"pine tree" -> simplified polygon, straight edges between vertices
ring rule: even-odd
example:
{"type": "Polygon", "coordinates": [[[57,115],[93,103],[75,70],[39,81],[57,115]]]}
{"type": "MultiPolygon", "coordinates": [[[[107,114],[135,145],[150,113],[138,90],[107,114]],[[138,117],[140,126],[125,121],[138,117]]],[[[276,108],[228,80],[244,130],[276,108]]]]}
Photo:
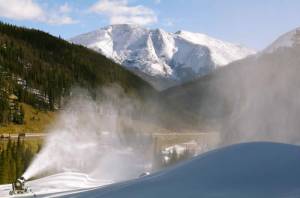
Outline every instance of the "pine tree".
{"type": "Polygon", "coordinates": [[[6,160],[4,153],[4,148],[1,147],[0,154],[0,184],[4,183],[4,174],[5,170],[4,167],[4,163],[6,160]]]}

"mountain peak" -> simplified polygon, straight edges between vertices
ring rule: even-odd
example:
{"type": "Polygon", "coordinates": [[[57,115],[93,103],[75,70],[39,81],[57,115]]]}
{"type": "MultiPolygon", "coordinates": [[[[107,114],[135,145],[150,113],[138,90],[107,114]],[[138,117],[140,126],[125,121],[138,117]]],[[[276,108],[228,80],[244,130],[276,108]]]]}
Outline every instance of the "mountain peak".
{"type": "Polygon", "coordinates": [[[89,33],[83,34],[71,39],[72,42],[86,46],[99,52],[121,64],[128,69],[134,72],[152,84],[157,89],[161,90],[193,79],[207,74],[220,66],[223,66],[231,62],[245,57],[254,53],[254,51],[238,45],[216,39],[204,34],[185,31],[181,30],[175,33],[169,33],[160,28],[152,30],[138,25],[130,24],[119,24],[108,26],[89,33]]]}

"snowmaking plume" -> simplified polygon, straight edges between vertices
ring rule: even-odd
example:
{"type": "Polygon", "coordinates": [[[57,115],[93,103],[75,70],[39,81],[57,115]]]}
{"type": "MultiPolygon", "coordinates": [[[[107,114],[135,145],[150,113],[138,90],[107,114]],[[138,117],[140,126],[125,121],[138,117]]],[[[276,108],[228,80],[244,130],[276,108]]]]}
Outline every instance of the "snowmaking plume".
{"type": "Polygon", "coordinates": [[[87,92],[80,90],[73,91],[73,96],[66,108],[62,110],[56,122],[50,129],[44,146],[24,174],[26,179],[57,173],[70,171],[84,173],[95,179],[119,181],[136,177],[144,171],[150,160],[149,156],[145,154],[145,150],[149,150],[150,145],[149,138],[132,133],[130,137],[138,139],[133,141],[124,136],[124,128],[123,123],[127,123],[131,121],[131,116],[134,112],[137,104],[135,100],[125,95],[120,87],[115,86],[102,89],[99,98],[95,100],[90,97],[87,92]]]}

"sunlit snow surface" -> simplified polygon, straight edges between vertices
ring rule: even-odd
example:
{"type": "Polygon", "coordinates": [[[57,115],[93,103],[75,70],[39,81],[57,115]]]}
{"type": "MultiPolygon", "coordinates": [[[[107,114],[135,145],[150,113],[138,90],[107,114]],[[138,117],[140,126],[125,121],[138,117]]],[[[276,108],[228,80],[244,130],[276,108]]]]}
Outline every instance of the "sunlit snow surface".
{"type": "MultiPolygon", "coordinates": [[[[50,196],[58,196],[64,192],[70,193],[84,190],[107,185],[113,183],[113,181],[105,180],[96,180],[91,178],[87,175],[82,173],[68,172],[53,175],[31,181],[29,181],[26,183],[29,188],[33,193],[23,194],[18,196],[25,197],[31,197],[35,195],[39,197],[50,196]]],[[[11,185],[0,185],[0,197],[9,197],[9,192],[11,189],[11,185]]]]}
{"type": "MultiPolygon", "coordinates": [[[[187,197],[192,198],[206,197],[223,198],[242,198],[246,197],[265,198],[295,198],[300,197],[300,147],[286,144],[261,142],[259,143],[249,143],[239,144],[208,152],[197,157],[189,161],[157,173],[151,175],[125,182],[104,186],[110,181],[95,181],[83,175],[66,173],[45,178],[28,183],[36,194],[43,193],[50,193],[50,191],[75,190],[82,187],[83,191],[79,193],[75,191],[63,193],[50,194],[51,196],[82,197],[126,198],[151,198],[158,197],[183,198],[187,197]]],[[[10,186],[5,185],[0,187],[0,198],[7,193],[10,186]]]]}
{"type": "Polygon", "coordinates": [[[70,40],[73,43],[80,44],[97,51],[119,63],[131,70],[133,70],[156,88],[160,90],[188,81],[200,76],[207,74],[220,66],[223,66],[229,63],[255,53],[255,51],[237,44],[234,44],[210,37],[204,34],[181,31],[174,33],[170,33],[160,29],[156,29],[150,30],[137,25],[120,24],[106,27],[84,34],[75,37],[70,40]]]}

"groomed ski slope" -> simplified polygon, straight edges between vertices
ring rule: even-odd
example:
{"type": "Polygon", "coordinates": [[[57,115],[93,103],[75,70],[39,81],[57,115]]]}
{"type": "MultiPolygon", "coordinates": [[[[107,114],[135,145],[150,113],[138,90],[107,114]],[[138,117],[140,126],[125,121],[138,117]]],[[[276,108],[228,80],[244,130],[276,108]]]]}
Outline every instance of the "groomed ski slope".
{"type": "Polygon", "coordinates": [[[253,198],[295,198],[300,197],[300,147],[286,144],[261,142],[259,143],[247,143],[235,145],[209,152],[199,156],[190,161],[156,174],[128,182],[112,185],[105,188],[101,188],[68,196],[80,198],[83,197],[120,198],[152,198],[156,197],[169,198],[242,198],[250,197],[253,198]]]}
{"type": "MultiPolygon", "coordinates": [[[[88,175],[82,173],[70,172],[66,172],[57,174],[30,181],[29,180],[26,184],[33,193],[23,194],[14,197],[53,197],[51,196],[58,197],[61,195],[68,194],[76,192],[90,189],[111,184],[114,181],[102,180],[91,179],[88,175]]],[[[11,183],[6,185],[0,185],[0,198],[9,197],[13,197],[8,195],[11,188],[11,183]]]]}
{"type": "MultiPolygon", "coordinates": [[[[108,185],[111,181],[97,181],[87,177],[83,174],[75,173],[65,173],[52,176],[29,182],[29,185],[38,197],[66,197],[87,198],[91,197],[112,198],[153,198],[157,197],[166,198],[250,198],[296,198],[300,197],[300,146],[285,144],[265,142],[256,142],[254,143],[246,143],[234,145],[212,151],[199,156],[189,161],[157,173],[137,179],[120,183],[108,185]]],[[[7,192],[11,185],[0,186],[0,198],[7,192]]]]}

